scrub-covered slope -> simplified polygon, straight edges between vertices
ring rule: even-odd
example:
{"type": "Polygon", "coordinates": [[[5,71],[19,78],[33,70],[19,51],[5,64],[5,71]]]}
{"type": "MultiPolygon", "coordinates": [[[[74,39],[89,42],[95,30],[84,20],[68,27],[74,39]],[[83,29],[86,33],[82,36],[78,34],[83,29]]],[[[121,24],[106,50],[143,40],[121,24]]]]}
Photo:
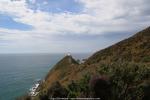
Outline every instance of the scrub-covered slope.
{"type": "Polygon", "coordinates": [[[47,86],[52,85],[50,84],[56,81],[56,80],[61,81],[65,80],[65,76],[71,75],[70,74],[76,67],[77,65],[78,67],[78,62],[77,61],[73,59],[71,55],[68,55],[66,56],[61,60],[52,68],[48,74],[45,79],[45,84],[49,85],[47,86]]]}
{"type": "Polygon", "coordinates": [[[149,27],[144,30],[139,32],[133,36],[118,43],[107,48],[97,52],[88,59],[87,63],[92,64],[92,63],[96,63],[102,61],[112,62],[113,61],[125,61],[142,62],[149,62],[150,56],[150,27],[149,27]]]}
{"type": "Polygon", "coordinates": [[[99,97],[103,100],[141,100],[142,97],[143,99],[144,100],[148,100],[145,98],[149,98],[148,94],[149,94],[150,91],[148,91],[150,87],[149,82],[150,74],[150,26],[142,31],[139,32],[131,37],[109,47],[105,49],[101,50],[97,52],[87,59],[84,63],[80,64],[75,60],[70,55],[66,56],[53,67],[49,72],[46,77],[44,82],[40,85],[39,90],[38,88],[39,93],[36,97],[32,97],[33,99],[37,99],[46,100],[46,98],[57,97],[99,97]],[[107,97],[111,97],[111,99],[109,98],[107,97]]]}

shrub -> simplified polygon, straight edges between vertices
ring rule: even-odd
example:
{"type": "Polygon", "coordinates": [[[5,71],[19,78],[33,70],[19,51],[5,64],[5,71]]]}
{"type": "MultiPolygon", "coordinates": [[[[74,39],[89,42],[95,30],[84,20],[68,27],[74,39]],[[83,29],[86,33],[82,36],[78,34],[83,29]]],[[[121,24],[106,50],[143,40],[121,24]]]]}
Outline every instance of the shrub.
{"type": "Polygon", "coordinates": [[[48,94],[49,98],[62,98],[67,97],[68,92],[67,91],[59,82],[55,82],[55,84],[54,82],[49,90],[48,89],[48,94]]]}
{"type": "Polygon", "coordinates": [[[142,61],[145,62],[150,62],[150,56],[147,56],[143,58],[142,61]]]}
{"type": "Polygon", "coordinates": [[[110,94],[111,91],[110,84],[108,80],[107,76],[93,76],[90,81],[90,86],[92,90],[93,94],[93,97],[98,98],[100,98],[102,100],[109,100],[110,95],[111,93],[110,94]]]}
{"type": "Polygon", "coordinates": [[[80,92],[79,87],[79,85],[73,81],[68,85],[67,89],[69,92],[67,97],[70,98],[76,98],[79,94],[79,90],[80,92]]]}
{"type": "Polygon", "coordinates": [[[120,63],[116,62],[118,63],[104,64],[102,64],[99,69],[99,73],[102,74],[108,75],[110,78],[111,87],[112,95],[112,100],[141,100],[144,96],[144,89],[142,85],[141,85],[144,81],[149,79],[150,77],[149,72],[150,74],[150,69],[148,65],[143,64],[139,63],[120,63]]]}
{"type": "Polygon", "coordinates": [[[90,74],[85,74],[87,75],[84,75],[82,79],[77,82],[72,81],[68,86],[67,88],[68,88],[69,93],[68,94],[68,98],[84,97],[88,97],[90,93],[89,82],[90,78],[90,74]]]}

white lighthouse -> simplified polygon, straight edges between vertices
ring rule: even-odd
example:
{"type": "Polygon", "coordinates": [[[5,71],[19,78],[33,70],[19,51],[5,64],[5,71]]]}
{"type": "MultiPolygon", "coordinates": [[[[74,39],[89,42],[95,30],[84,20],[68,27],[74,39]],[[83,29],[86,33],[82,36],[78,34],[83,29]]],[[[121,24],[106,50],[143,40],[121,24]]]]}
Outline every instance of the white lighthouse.
{"type": "Polygon", "coordinates": [[[69,53],[67,53],[67,56],[71,56],[71,54],[69,53]]]}

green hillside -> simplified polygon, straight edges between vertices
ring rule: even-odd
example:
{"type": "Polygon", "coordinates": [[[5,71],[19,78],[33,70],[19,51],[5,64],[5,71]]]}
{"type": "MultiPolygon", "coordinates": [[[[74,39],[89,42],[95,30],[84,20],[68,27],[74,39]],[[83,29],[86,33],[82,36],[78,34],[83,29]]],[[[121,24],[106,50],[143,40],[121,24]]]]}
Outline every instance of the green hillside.
{"type": "Polygon", "coordinates": [[[144,30],[139,32],[133,36],[129,38],[119,42],[119,43],[113,45],[107,48],[97,52],[90,57],[87,62],[87,63],[91,64],[93,63],[97,63],[101,61],[107,61],[109,62],[116,61],[114,62],[119,61],[128,61],[132,62],[130,61],[137,62],[150,62],[150,27],[149,27],[144,30]]]}
{"type": "Polygon", "coordinates": [[[99,51],[94,54],[85,61],[85,63],[79,64],[71,57],[73,56],[66,56],[60,61],[50,70],[45,79],[45,80],[40,86],[37,90],[39,93],[37,96],[33,97],[29,97],[29,99],[38,100],[49,100],[49,98],[63,97],[72,98],[100,98],[100,100],[150,100],[150,44],[150,27],[149,27],[145,29],[144,30],[137,33],[131,37],[122,41],[107,48],[99,51]]]}

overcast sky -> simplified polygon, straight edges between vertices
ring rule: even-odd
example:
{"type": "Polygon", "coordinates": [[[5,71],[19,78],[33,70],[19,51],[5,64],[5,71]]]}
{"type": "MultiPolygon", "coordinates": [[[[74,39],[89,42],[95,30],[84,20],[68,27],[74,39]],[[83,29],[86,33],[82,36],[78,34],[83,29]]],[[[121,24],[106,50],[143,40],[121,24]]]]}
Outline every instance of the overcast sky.
{"type": "Polygon", "coordinates": [[[149,26],[150,24],[150,0],[0,0],[0,53],[51,53],[74,52],[94,52],[98,50],[102,49],[115,43],[130,36],[139,31],[149,26]]]}

